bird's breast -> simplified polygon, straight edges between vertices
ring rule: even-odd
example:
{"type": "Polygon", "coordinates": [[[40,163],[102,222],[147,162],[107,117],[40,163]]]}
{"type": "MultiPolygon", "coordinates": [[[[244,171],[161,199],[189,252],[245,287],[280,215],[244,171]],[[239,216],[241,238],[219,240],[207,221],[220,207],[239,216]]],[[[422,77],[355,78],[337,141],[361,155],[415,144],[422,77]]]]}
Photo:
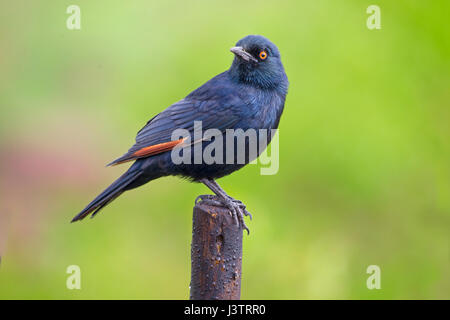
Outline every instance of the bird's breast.
{"type": "Polygon", "coordinates": [[[259,90],[259,92],[246,99],[246,105],[242,112],[242,117],[243,121],[238,125],[245,127],[256,129],[276,129],[278,126],[279,120],[283,111],[284,105],[284,98],[275,92],[259,90]]]}

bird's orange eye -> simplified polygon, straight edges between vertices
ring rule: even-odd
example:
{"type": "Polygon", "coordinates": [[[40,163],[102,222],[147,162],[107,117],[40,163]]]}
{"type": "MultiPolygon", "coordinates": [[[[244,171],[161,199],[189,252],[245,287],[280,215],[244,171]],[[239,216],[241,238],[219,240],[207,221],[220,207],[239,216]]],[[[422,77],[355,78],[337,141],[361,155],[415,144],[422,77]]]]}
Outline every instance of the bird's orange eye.
{"type": "Polygon", "coordinates": [[[262,51],[259,53],[259,57],[261,60],[265,60],[267,57],[267,53],[266,51],[262,51]]]}

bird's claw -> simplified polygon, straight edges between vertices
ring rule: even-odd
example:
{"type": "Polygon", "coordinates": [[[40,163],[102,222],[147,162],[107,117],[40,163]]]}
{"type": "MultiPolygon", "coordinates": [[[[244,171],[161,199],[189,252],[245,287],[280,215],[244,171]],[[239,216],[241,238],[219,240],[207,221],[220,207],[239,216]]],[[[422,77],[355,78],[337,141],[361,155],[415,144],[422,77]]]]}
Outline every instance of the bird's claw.
{"type": "Polygon", "coordinates": [[[212,200],[215,201],[213,200],[217,197],[213,195],[200,195],[198,196],[197,196],[195,200],[195,204],[198,204],[199,201],[206,202],[208,202],[212,200]]]}
{"type": "Polygon", "coordinates": [[[251,213],[246,210],[246,206],[240,201],[228,196],[228,198],[222,198],[217,196],[211,195],[201,195],[196,198],[195,203],[196,205],[200,201],[206,204],[209,204],[215,206],[219,206],[224,207],[230,210],[230,213],[234,220],[237,226],[241,226],[245,230],[246,230],[248,234],[250,233],[249,229],[245,223],[244,216],[248,216],[252,219],[251,213]]]}
{"type": "Polygon", "coordinates": [[[246,206],[242,201],[238,200],[235,199],[229,196],[229,199],[236,205],[240,208],[244,216],[249,216],[250,218],[250,220],[252,220],[252,216],[250,212],[247,209],[246,211],[246,206]]]}

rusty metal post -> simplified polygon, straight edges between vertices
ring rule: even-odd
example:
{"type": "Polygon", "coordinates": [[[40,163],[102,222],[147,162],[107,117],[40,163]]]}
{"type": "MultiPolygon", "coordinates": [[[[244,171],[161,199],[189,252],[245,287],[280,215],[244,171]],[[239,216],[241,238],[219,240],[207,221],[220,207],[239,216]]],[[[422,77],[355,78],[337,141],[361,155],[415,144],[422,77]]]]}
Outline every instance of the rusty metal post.
{"type": "Polygon", "coordinates": [[[241,228],[236,225],[228,210],[224,208],[207,205],[200,202],[193,208],[193,233],[191,247],[191,273],[190,296],[190,300],[236,300],[240,299],[242,257],[242,244],[243,232],[241,228]]]}

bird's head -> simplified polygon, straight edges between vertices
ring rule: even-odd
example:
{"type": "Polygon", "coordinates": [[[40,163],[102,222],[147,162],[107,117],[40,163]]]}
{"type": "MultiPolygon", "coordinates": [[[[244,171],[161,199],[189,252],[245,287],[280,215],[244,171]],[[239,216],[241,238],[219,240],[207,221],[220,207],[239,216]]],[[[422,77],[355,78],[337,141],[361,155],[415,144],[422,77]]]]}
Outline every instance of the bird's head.
{"type": "Polygon", "coordinates": [[[287,78],[281,60],[278,48],[269,40],[263,36],[255,35],[250,35],[243,38],[236,43],[236,46],[229,49],[235,56],[229,71],[232,77],[237,81],[265,89],[283,89],[287,90],[287,78]]]}

